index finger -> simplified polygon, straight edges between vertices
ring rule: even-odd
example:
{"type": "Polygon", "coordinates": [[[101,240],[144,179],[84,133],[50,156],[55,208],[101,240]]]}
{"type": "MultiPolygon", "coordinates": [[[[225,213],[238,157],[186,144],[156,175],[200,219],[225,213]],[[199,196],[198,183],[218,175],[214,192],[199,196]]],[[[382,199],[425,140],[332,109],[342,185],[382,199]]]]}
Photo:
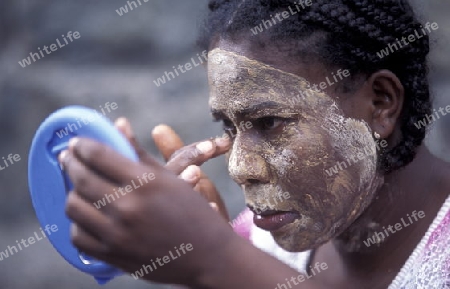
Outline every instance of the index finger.
{"type": "MultiPolygon", "coordinates": [[[[141,173],[141,171],[144,167],[143,165],[124,156],[107,145],[91,139],[75,137],[70,140],[68,149],[76,159],[82,163],[85,166],[99,175],[104,179],[117,184],[127,183],[141,173]]],[[[150,167],[155,169],[162,166],[155,160],[151,160],[152,164],[146,164],[145,169],[150,167]]],[[[65,169],[67,165],[65,159],[62,154],[60,157],[60,161],[65,169]]]]}
{"type": "Polygon", "coordinates": [[[168,161],[175,151],[179,150],[180,148],[184,147],[184,143],[175,131],[170,127],[166,125],[162,124],[155,127],[152,132],[152,136],[156,145],[162,154],[166,162],[168,161]]]}

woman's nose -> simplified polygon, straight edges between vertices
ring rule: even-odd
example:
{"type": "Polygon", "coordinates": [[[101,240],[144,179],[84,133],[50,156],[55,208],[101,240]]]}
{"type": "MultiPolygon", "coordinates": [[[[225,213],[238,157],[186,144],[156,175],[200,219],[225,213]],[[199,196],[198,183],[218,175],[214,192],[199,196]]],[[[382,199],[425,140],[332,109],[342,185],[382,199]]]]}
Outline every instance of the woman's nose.
{"type": "Polygon", "coordinates": [[[233,180],[240,185],[247,185],[261,183],[266,183],[270,182],[268,165],[264,158],[260,154],[261,147],[257,145],[248,137],[244,137],[238,134],[236,137],[230,154],[228,167],[229,173],[233,180]]]}

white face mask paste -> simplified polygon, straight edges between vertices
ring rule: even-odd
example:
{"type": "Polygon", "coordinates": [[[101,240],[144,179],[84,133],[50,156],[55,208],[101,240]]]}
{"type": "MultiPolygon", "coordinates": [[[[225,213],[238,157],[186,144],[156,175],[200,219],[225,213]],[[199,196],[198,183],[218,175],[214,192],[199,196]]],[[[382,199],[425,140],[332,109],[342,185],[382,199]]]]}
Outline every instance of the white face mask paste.
{"type": "Polygon", "coordinates": [[[353,223],[372,201],[376,191],[383,182],[383,178],[377,171],[377,162],[376,145],[369,127],[365,122],[346,117],[335,101],[323,92],[313,90],[305,79],[293,74],[288,73],[232,52],[217,48],[209,52],[208,63],[208,75],[210,87],[210,106],[215,110],[221,110],[234,122],[242,110],[263,102],[272,102],[274,107],[260,110],[257,114],[286,118],[294,117],[296,121],[290,121],[276,138],[249,137],[251,130],[238,129],[229,158],[229,171],[234,180],[242,184],[245,179],[257,179],[259,183],[243,185],[247,204],[261,210],[280,210],[285,211],[296,210],[301,214],[302,218],[271,233],[277,243],[287,251],[301,251],[316,247],[339,235],[353,223]],[[273,205],[277,195],[285,192],[291,197],[273,205]],[[328,170],[339,162],[342,168],[330,175],[328,170]],[[301,90],[304,96],[299,96],[301,90]]]}

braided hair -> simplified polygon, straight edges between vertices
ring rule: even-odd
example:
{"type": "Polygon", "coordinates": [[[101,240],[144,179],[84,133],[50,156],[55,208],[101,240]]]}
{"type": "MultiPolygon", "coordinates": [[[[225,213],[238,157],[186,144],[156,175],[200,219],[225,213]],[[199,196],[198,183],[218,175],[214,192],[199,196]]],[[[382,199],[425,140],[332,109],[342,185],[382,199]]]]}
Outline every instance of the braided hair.
{"type": "MultiPolygon", "coordinates": [[[[280,23],[264,31],[274,41],[303,43],[315,34],[321,33],[325,37],[319,37],[319,42],[306,45],[294,45],[290,54],[298,56],[307,53],[317,55],[325,64],[349,69],[353,74],[360,73],[368,77],[373,73],[381,69],[389,69],[399,78],[405,89],[405,100],[400,120],[402,138],[395,147],[382,153],[380,163],[381,168],[388,173],[403,167],[412,161],[426,134],[426,127],[417,128],[414,124],[431,113],[431,104],[428,80],[427,56],[429,52],[429,36],[425,35],[395,52],[381,57],[377,53],[401,39],[423,28],[407,0],[312,0],[297,13],[285,19],[280,23]]],[[[301,5],[293,0],[211,0],[208,6],[210,11],[199,40],[199,45],[207,50],[215,37],[227,38],[237,36],[241,33],[250,33],[250,29],[260,24],[263,19],[270,19],[276,14],[301,5]]]]}

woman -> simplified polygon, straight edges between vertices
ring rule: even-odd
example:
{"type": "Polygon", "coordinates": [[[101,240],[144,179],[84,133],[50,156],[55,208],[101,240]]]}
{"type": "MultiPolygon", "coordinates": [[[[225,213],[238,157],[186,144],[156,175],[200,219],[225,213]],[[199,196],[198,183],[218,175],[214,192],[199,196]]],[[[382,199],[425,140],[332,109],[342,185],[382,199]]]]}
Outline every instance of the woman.
{"type": "Polygon", "coordinates": [[[428,30],[418,22],[407,1],[345,1],[341,0],[317,1],[210,1],[210,13],[201,42],[209,50],[208,73],[211,93],[209,100],[213,117],[222,122],[230,137],[204,141],[181,148],[178,137],[166,127],[157,127],[153,137],[169,162],[164,167],[142,151],[135,140],[128,122],[120,119],[118,126],[135,146],[141,157],[141,164],[132,163],[102,145],[87,139],[75,139],[60,159],[74,183],[75,189],[68,197],[67,214],[74,222],[72,236],[74,244],[84,252],[134,274],[141,269],[145,280],[186,285],[192,288],[442,288],[449,285],[449,166],[432,155],[422,143],[426,128],[414,124],[432,114],[427,77],[426,58],[429,51],[428,30]],[[274,240],[277,245],[266,249],[272,253],[282,250],[290,267],[263,253],[231,230],[229,225],[208,206],[208,201],[223,213],[223,207],[214,188],[197,167],[204,162],[227,151],[229,174],[243,188],[247,205],[254,213],[254,225],[271,234],[259,236],[255,228],[248,232],[256,243],[274,240]],[[136,176],[153,172],[156,179],[98,211],[92,204],[115,187],[128,185],[136,176]],[[176,259],[163,259],[173,250],[177,250],[189,244],[192,250],[179,253],[176,259]],[[207,202],[193,191],[193,187],[207,197],[207,202]],[[300,255],[289,256],[288,252],[307,252],[300,255]],[[414,42],[408,35],[416,35],[414,42]]]}

